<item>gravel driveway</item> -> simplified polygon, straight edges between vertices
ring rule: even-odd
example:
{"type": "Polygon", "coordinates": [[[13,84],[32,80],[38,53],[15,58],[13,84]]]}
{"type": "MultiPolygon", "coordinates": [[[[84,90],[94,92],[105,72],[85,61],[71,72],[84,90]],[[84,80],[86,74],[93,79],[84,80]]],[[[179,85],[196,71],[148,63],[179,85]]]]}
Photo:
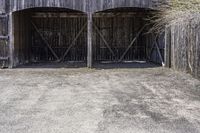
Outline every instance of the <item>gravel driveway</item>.
{"type": "Polygon", "coordinates": [[[200,82],[189,75],[176,72],[168,69],[156,67],[150,68],[133,68],[109,69],[65,68],[50,69],[46,68],[24,68],[9,70],[0,70],[0,133],[200,133],[200,82]]]}

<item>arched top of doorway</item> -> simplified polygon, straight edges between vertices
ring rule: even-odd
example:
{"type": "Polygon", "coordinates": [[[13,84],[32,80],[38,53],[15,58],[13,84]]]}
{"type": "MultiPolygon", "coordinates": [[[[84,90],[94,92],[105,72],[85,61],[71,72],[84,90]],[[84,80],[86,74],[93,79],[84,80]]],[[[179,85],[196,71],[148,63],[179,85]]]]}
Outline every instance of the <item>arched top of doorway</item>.
{"type": "Polygon", "coordinates": [[[123,13],[136,12],[136,13],[139,12],[144,12],[142,13],[149,12],[154,12],[159,11],[154,9],[149,8],[145,8],[135,7],[118,7],[116,8],[110,8],[108,9],[95,12],[96,13],[123,13]]]}
{"type": "Polygon", "coordinates": [[[69,14],[72,15],[85,15],[87,14],[83,12],[78,10],[71,9],[65,8],[63,8],[59,7],[61,8],[55,7],[35,7],[33,8],[28,8],[21,10],[13,11],[13,14],[20,12],[27,13],[31,13],[32,15],[35,14],[44,14],[49,15],[47,14],[61,13],[66,14],[66,12],[69,16],[69,14]]]}
{"type": "Polygon", "coordinates": [[[154,1],[160,1],[158,0],[93,0],[92,7],[93,8],[92,11],[95,12],[99,12],[108,10],[117,9],[129,9],[133,8],[138,9],[155,10],[159,9],[157,7],[157,2],[154,1]]]}
{"type": "Polygon", "coordinates": [[[9,12],[13,12],[27,9],[31,9],[36,8],[34,9],[45,8],[54,8],[59,10],[60,9],[68,9],[81,12],[85,12],[87,11],[86,8],[86,0],[14,0],[10,1],[9,5],[6,6],[9,6],[9,12]]]}
{"type": "Polygon", "coordinates": [[[166,2],[163,2],[168,0],[1,0],[0,4],[0,13],[10,12],[14,12],[17,11],[31,8],[46,7],[64,8],[81,11],[86,13],[93,12],[91,13],[102,11],[109,9],[125,7],[145,8],[148,9],[158,9],[158,4],[166,2]]]}
{"type": "Polygon", "coordinates": [[[132,16],[137,17],[143,17],[147,19],[149,19],[152,15],[157,13],[159,11],[157,10],[156,10],[148,8],[144,8],[128,7],[119,7],[117,8],[112,8],[96,12],[93,14],[95,18],[96,17],[107,17],[105,16],[110,17],[115,17],[113,16],[118,17],[122,16],[125,17],[131,16],[134,17],[132,16]]]}

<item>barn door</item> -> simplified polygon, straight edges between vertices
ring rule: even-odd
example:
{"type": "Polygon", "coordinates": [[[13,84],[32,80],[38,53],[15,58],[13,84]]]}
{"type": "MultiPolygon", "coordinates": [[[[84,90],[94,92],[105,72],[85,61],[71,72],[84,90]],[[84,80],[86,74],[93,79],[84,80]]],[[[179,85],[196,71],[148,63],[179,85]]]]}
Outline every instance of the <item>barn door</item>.
{"type": "Polygon", "coordinates": [[[93,37],[94,51],[94,60],[97,62],[122,62],[138,60],[145,60],[146,58],[146,46],[144,42],[145,38],[144,31],[145,33],[145,25],[140,17],[130,16],[124,17],[123,15],[119,16],[114,16],[106,17],[102,15],[101,17],[100,15],[94,18],[94,33],[93,37]]]}
{"type": "Polygon", "coordinates": [[[164,38],[164,34],[159,35],[153,34],[149,35],[150,39],[151,38],[148,43],[148,60],[151,62],[153,62],[157,64],[161,64],[163,66],[165,65],[164,58],[165,45],[164,38]]]}
{"type": "Polygon", "coordinates": [[[0,15],[0,67],[3,68],[8,66],[8,38],[9,40],[8,33],[8,16],[6,15],[0,15]]]}
{"type": "Polygon", "coordinates": [[[32,56],[32,61],[37,62],[44,62],[42,61],[49,62],[55,61],[57,62],[70,61],[75,62],[86,61],[87,57],[87,42],[86,38],[87,34],[87,20],[85,17],[81,16],[74,16],[72,17],[68,16],[60,17],[58,13],[57,16],[49,16],[43,17],[33,16],[31,21],[32,29],[32,44],[31,48],[32,56]]]}

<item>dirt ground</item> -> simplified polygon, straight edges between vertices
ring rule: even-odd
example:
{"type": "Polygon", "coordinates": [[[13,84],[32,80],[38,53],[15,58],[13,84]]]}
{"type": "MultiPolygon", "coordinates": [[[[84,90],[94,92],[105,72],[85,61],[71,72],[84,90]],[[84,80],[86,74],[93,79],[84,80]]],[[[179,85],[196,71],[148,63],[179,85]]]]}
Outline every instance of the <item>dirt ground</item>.
{"type": "Polygon", "coordinates": [[[47,68],[43,67],[33,68],[21,68],[10,70],[0,70],[0,133],[200,133],[200,82],[189,75],[176,72],[165,68],[149,66],[141,68],[135,67],[136,68],[121,67],[121,69],[109,67],[95,69],[79,68],[47,68]]]}

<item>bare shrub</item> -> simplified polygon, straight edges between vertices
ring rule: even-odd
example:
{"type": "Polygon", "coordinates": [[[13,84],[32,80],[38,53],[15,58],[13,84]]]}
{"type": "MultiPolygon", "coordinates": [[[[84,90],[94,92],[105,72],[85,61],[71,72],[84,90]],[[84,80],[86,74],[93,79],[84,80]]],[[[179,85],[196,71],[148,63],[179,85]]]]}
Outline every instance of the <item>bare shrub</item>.
{"type": "Polygon", "coordinates": [[[176,25],[180,24],[184,27],[191,26],[196,26],[200,25],[200,0],[171,0],[166,3],[159,2],[159,12],[153,13],[152,18],[151,16],[150,20],[153,24],[153,29],[152,27],[151,31],[161,32],[165,31],[163,27],[169,27],[172,25],[176,25]]]}

